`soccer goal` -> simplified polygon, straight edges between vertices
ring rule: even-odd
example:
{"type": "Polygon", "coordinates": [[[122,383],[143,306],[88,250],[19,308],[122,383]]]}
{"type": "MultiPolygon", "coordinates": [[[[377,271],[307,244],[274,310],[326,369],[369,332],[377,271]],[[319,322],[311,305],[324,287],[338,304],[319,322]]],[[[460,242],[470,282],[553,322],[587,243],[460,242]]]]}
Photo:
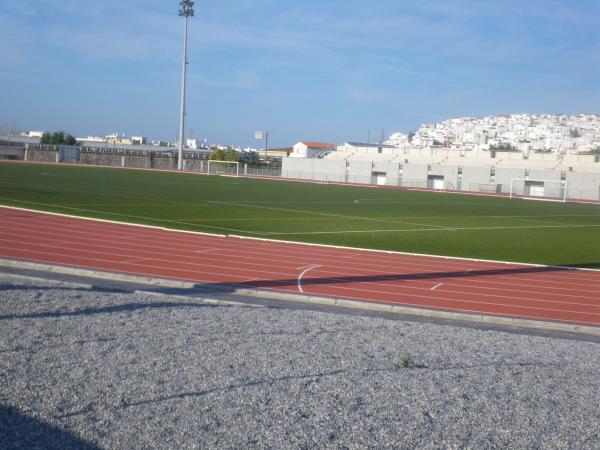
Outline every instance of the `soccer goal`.
{"type": "Polygon", "coordinates": [[[208,160],[208,174],[211,175],[239,176],[239,162],[231,161],[224,161],[208,160]]]}
{"type": "Polygon", "coordinates": [[[534,200],[550,201],[567,202],[567,181],[561,180],[540,180],[516,178],[511,180],[510,193],[510,198],[520,198],[534,200]]]}

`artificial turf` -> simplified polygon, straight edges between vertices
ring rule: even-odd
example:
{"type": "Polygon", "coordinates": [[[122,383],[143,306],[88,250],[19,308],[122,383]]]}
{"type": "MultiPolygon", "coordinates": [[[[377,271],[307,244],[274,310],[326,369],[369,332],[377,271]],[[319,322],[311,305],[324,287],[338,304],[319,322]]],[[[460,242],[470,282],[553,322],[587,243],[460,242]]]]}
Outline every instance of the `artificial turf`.
{"type": "Polygon", "coordinates": [[[0,167],[0,204],[76,215],[205,232],[376,249],[531,263],[600,268],[600,205],[568,204],[443,193],[407,191],[269,180],[92,167],[2,163],[0,167]]]}

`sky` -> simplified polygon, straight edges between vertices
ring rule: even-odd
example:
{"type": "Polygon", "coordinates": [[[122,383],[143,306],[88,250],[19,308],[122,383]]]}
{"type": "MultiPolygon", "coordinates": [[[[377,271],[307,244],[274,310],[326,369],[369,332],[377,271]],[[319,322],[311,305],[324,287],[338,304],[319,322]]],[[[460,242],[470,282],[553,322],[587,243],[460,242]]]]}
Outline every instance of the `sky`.
{"type": "MultiPolygon", "coordinates": [[[[186,135],[214,143],[257,147],[254,131],[269,130],[270,146],[290,146],[301,139],[337,143],[378,139],[383,130],[387,136],[396,131],[407,132],[448,118],[513,113],[600,113],[600,2],[593,0],[380,0],[373,2],[351,0],[195,0],[195,15],[190,22],[188,97],[186,135]]],[[[14,125],[23,130],[64,130],[78,136],[104,135],[116,132],[174,141],[177,137],[184,20],[178,16],[179,0],[0,0],[0,132],[14,125]]]]}

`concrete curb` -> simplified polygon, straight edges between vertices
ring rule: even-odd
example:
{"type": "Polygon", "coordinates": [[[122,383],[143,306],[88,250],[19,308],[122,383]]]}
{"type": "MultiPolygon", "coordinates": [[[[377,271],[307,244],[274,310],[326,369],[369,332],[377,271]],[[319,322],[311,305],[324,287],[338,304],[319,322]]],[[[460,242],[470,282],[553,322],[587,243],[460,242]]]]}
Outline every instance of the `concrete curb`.
{"type": "MultiPolygon", "coordinates": [[[[204,290],[208,292],[221,293],[279,301],[338,307],[349,309],[407,315],[429,318],[475,322],[484,324],[505,326],[515,328],[526,328],[550,331],[600,336],[600,327],[529,319],[516,318],[439,310],[372,302],[361,301],[338,298],[314,296],[304,294],[243,288],[233,285],[205,284],[173,279],[166,279],[109,272],[25,261],[0,258],[0,267],[12,268],[71,275],[106,280],[128,282],[160,287],[204,290]]],[[[237,303],[210,299],[205,299],[211,302],[220,302],[224,304],[237,305],[237,303]]]]}

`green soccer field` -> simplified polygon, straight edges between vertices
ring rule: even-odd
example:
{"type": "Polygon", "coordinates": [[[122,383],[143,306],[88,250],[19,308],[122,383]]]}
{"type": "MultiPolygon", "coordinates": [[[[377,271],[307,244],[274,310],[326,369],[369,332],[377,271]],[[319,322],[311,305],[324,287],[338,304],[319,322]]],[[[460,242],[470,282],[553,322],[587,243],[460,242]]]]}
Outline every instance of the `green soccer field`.
{"type": "Polygon", "coordinates": [[[195,231],[398,251],[510,261],[600,268],[600,205],[581,205],[440,193],[407,191],[237,178],[89,167],[2,163],[0,167],[0,204],[27,208],[195,231]]]}

